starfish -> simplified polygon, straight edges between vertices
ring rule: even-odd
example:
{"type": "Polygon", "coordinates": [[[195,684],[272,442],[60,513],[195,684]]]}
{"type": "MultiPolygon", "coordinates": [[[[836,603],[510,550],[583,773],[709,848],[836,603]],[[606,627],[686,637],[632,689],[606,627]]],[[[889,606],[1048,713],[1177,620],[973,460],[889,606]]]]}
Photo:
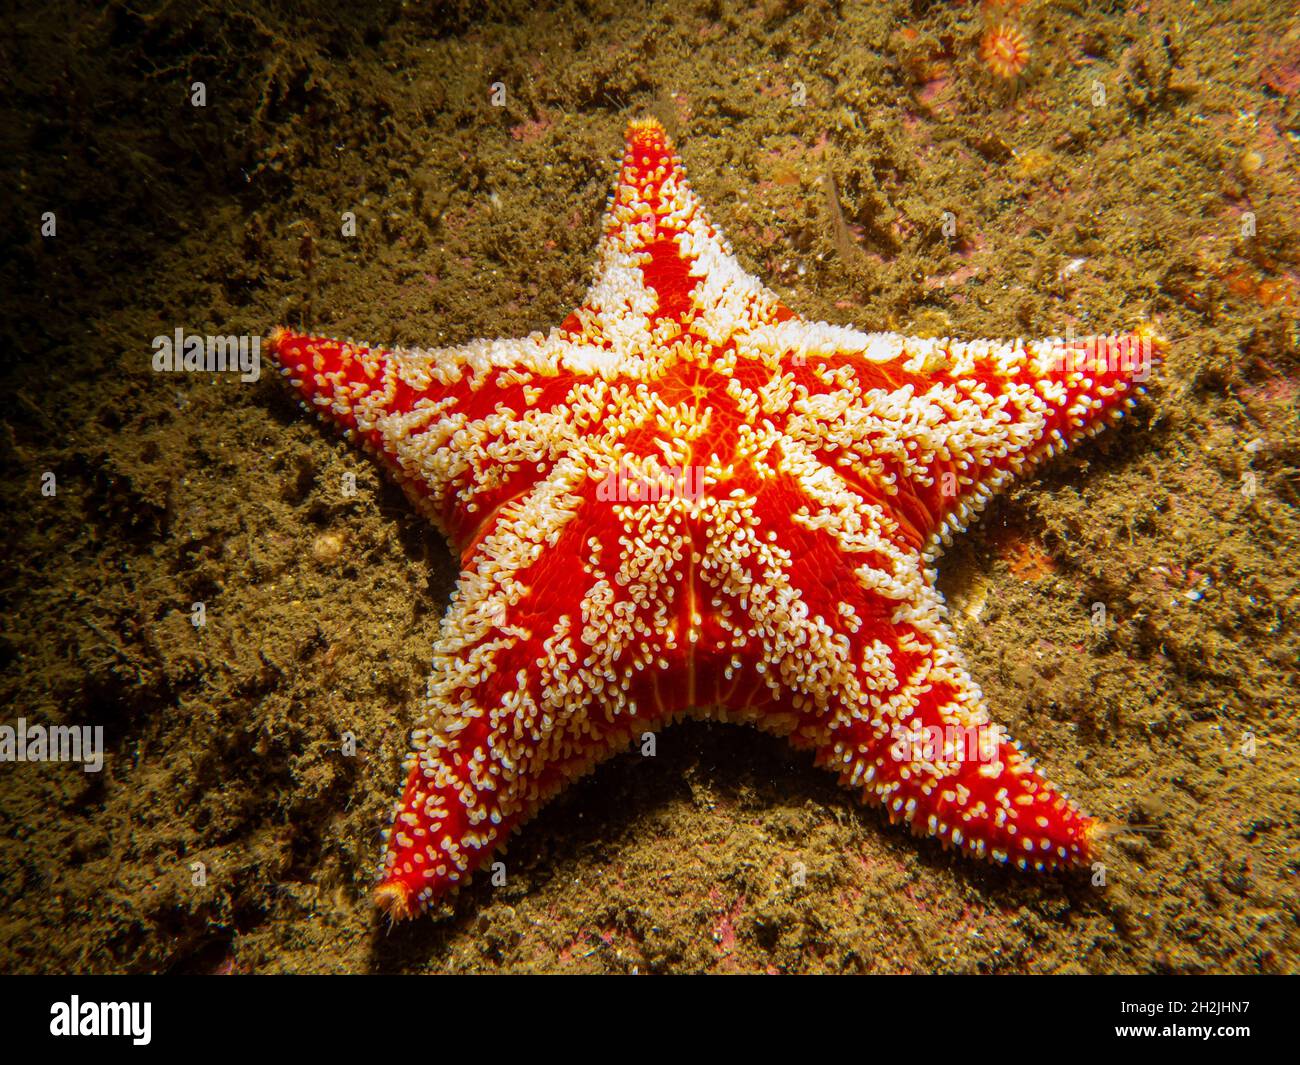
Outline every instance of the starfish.
{"type": "Polygon", "coordinates": [[[1032,760],[995,725],[954,644],[933,567],[941,551],[1001,487],[1076,440],[1102,429],[1132,405],[1151,366],[1154,334],[1016,343],[915,338],[802,320],[742,267],[703,209],[661,124],[648,117],[629,124],[620,175],[606,211],[595,278],[582,305],[550,332],[431,350],[386,349],[275,330],[269,347],[306,405],[376,456],[460,555],[463,570],[434,649],[423,722],[415,729],[373,899],[394,918],[409,917],[463,885],[545,801],[606,758],[681,717],[746,722],[787,738],[892,819],[969,855],[1042,871],[1090,862],[1099,826],[1037,772],[1032,760]]]}

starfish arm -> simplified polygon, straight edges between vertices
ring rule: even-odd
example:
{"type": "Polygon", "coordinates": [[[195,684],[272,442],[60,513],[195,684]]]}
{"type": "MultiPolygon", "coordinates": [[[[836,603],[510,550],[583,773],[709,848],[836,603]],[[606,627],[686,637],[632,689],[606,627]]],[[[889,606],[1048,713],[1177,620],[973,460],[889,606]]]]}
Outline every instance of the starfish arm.
{"type": "Polygon", "coordinates": [[[864,626],[853,650],[861,647],[855,697],[839,703],[832,713],[806,719],[795,733],[796,745],[812,747],[818,763],[838,773],[841,784],[859,790],[865,802],[883,805],[891,821],[906,823],[915,834],[932,836],[971,855],[1040,871],[1083,864],[1091,860],[1095,823],[1039,774],[1030,758],[991,720],[981,692],[961,662],[947,626],[930,617],[900,612],[889,628],[874,632],[864,626]]]}
{"type": "Polygon", "coordinates": [[[271,352],[306,407],[334,424],[377,457],[419,507],[462,553],[472,545],[501,506],[527,492],[601,415],[611,369],[599,350],[573,342],[560,329],[515,340],[480,341],[441,350],[392,350],[281,331],[272,334],[271,352]]]}
{"type": "Polygon", "coordinates": [[[779,358],[791,393],[784,428],[872,498],[891,504],[908,541],[932,558],[1005,484],[1081,438],[1095,433],[1131,408],[1151,370],[1161,341],[1146,333],[1068,341],[1015,342],[930,340],[887,334],[866,334],[826,324],[791,321],[756,331],[746,343],[767,358],[779,358]]]}
{"type": "Polygon", "coordinates": [[[689,701],[689,669],[683,665],[670,557],[649,560],[632,549],[637,520],[620,506],[602,501],[581,463],[566,459],[527,496],[502,508],[472,552],[436,644],[425,721],[413,734],[414,748],[407,761],[407,781],[395,810],[375,898],[394,917],[409,916],[462,884],[500,849],[509,835],[555,793],[630,742],[680,713],[689,701]]]}
{"type": "Polygon", "coordinates": [[[741,268],[721,230],[710,221],[662,125],[652,118],[630,123],[620,171],[603,220],[594,281],[582,306],[567,319],[563,326],[576,340],[610,348],[627,370],[643,364],[652,374],[657,358],[674,339],[686,338],[697,344],[723,346],[737,329],[754,327],[793,316],[772,291],[741,268]]]}
{"type": "Polygon", "coordinates": [[[834,472],[794,446],[761,490],[736,501],[742,533],[715,540],[703,550],[715,614],[700,647],[726,647],[713,671],[723,683],[710,684],[703,659],[698,666],[698,687],[716,693],[726,719],[738,718],[790,737],[795,746],[814,750],[818,762],[917,832],[935,836],[971,855],[1041,869],[1087,862],[1093,823],[1041,777],[1030,760],[992,723],[982,695],[962,664],[944,618],[944,607],[917,549],[899,545],[888,533],[884,509],[866,503],[834,472]]]}

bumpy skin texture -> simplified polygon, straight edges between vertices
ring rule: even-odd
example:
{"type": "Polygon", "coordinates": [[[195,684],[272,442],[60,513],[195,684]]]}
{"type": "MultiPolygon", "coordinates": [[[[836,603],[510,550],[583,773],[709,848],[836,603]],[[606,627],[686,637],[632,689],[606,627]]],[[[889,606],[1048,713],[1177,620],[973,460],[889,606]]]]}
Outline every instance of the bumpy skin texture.
{"type": "Polygon", "coordinates": [[[802,321],[739,265],[701,207],[661,126],[651,119],[631,123],[621,173],[606,215],[595,280],[583,305],[552,332],[426,351],[389,350],[278,331],[271,338],[277,362],[308,405],[379,457],[463,557],[463,572],[437,641],[425,709],[382,862],[376,902],[394,916],[409,916],[463,884],[541,804],[596,763],[683,715],[746,722],[787,737],[894,819],[972,855],[1044,870],[1088,861],[1094,823],[1047,783],[991,722],[982,696],[955,651],[931,568],[943,544],[1011,477],[1120,416],[1149,368],[1150,337],[1027,344],[916,339],[802,321]]]}

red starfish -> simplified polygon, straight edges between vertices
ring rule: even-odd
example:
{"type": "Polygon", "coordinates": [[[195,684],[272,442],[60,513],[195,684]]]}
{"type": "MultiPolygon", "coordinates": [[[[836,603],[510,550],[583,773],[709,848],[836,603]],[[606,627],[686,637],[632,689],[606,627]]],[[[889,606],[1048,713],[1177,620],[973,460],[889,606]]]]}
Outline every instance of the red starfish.
{"type": "Polygon", "coordinates": [[[436,645],[424,723],[415,733],[374,900],[393,916],[408,916],[461,885],[554,793],[633,740],[684,715],[750,723],[786,737],[898,820],[973,855],[1040,869],[1087,862],[1096,825],[1043,779],[1016,745],[999,736],[953,645],[931,565],[946,542],[1012,477],[1121,415],[1150,367],[1151,336],[1019,344],[906,338],[802,321],[739,265],[703,210],[661,125],[649,118],[630,124],[621,174],[607,212],[596,277],[583,305],[551,332],[430,351],[390,350],[276,331],[271,348],[308,404],[378,456],[461,554],[464,569],[436,645]]]}

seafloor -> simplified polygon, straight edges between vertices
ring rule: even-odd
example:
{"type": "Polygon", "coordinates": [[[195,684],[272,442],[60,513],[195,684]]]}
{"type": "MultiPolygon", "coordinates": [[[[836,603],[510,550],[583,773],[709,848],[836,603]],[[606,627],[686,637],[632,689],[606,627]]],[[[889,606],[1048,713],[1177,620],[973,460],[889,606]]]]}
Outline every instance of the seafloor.
{"type": "Polygon", "coordinates": [[[1296,972],[1300,763],[1296,562],[1300,548],[1300,19],[1286,3],[834,2],[361,5],[117,3],[94,9],[64,0],[6,16],[0,40],[4,517],[0,678],[5,720],[103,725],[109,754],[101,774],[66,764],[0,764],[0,971],[1296,972]],[[805,316],[936,336],[1038,336],[1158,324],[1172,345],[1151,394],[1137,414],[1002,499],[942,562],[957,635],[998,719],[1084,808],[1111,824],[1105,886],[972,863],[895,828],[778,740],[742,728],[688,724],[662,734],[656,759],[620,756],[547,808],[513,843],[506,886],[477,882],[444,915],[388,929],[367,894],[455,560],[395,487],[297,407],[279,380],[153,373],[151,339],[160,333],[265,334],[275,324],[423,346],[549,328],[581,298],[625,120],[650,111],[669,125],[700,193],[744,262],[805,316]],[[981,33],[1003,20],[1021,27],[1033,49],[1024,74],[1004,82],[980,58],[981,33]],[[344,211],[359,219],[355,238],[339,236],[344,211]],[[359,738],[356,758],[339,753],[345,731],[359,738]]]}

